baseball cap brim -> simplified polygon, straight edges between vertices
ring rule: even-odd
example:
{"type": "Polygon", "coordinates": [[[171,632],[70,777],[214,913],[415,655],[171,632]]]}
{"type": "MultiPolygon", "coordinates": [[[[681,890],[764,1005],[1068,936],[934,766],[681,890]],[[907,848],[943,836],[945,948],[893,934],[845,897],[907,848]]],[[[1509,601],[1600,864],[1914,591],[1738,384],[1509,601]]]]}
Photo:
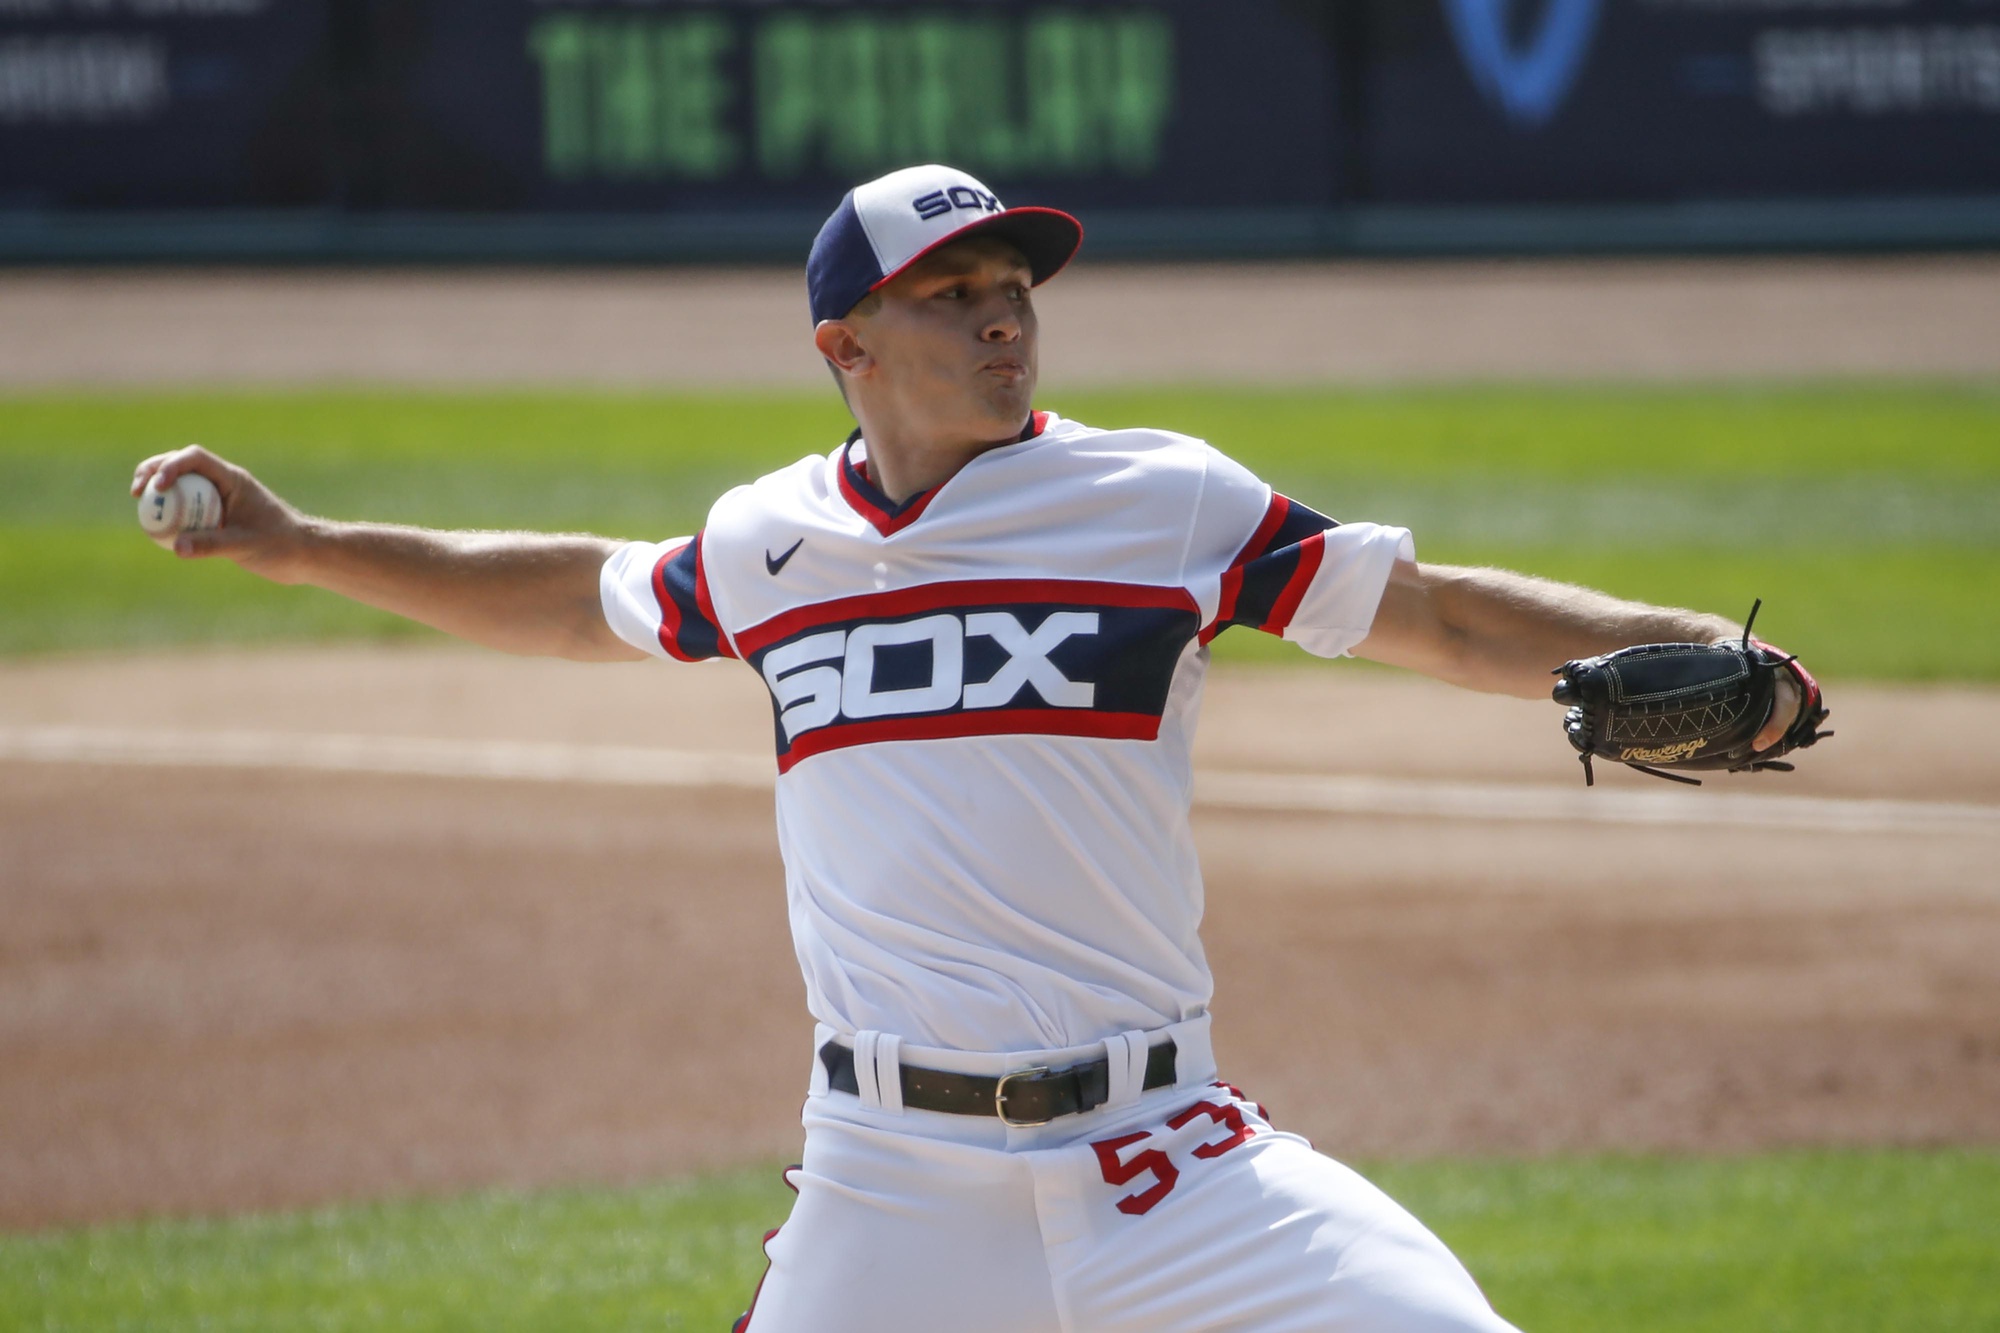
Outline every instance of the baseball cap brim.
{"type": "Polygon", "coordinates": [[[872,292],[881,289],[929,255],[949,245],[972,236],[994,236],[1012,243],[1028,261],[1033,285],[1041,285],[1065,268],[1080,248],[1083,236],[1083,225],[1073,216],[1055,208],[1025,206],[1004,210],[967,225],[923,248],[868,289],[872,292]]]}

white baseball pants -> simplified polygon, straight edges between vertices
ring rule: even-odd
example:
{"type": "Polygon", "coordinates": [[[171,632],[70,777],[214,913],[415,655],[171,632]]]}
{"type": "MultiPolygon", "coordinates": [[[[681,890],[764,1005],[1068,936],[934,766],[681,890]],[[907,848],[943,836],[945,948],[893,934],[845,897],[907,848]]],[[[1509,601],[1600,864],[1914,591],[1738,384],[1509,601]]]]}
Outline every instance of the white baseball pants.
{"type": "MultiPolygon", "coordinates": [[[[828,1092],[819,1073],[804,1113],[804,1164],[786,1174],[799,1195],[789,1219],[765,1247],[771,1264],[744,1329],[748,1333],[1424,1333],[1511,1333],[1462,1266],[1426,1228],[1374,1186],[1292,1134],[1274,1130],[1256,1105],[1214,1078],[1204,1019],[1176,1027],[1181,1084],[1136,1096],[1114,1070],[1114,1104],[1035,1128],[1010,1128],[993,1119],[902,1110],[894,1081],[895,1039],[859,1034],[857,1071],[873,1058],[881,1079],[861,1073],[862,1097],[828,1092]]],[[[1121,1048],[1115,1040],[1090,1049],[988,1057],[901,1048],[907,1063],[971,1073],[1069,1063],[1121,1048]]],[[[1142,1071],[1145,1034],[1134,1034],[1123,1052],[1142,1071]]]]}

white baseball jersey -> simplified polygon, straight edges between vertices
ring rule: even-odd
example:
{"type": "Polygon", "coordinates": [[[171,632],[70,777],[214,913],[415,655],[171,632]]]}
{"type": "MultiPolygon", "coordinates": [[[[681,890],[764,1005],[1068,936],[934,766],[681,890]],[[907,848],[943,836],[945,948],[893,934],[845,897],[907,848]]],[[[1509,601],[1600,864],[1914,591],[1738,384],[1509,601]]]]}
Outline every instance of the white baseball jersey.
{"type": "Polygon", "coordinates": [[[1198,935],[1204,896],[1189,825],[1192,736],[1210,638],[1232,624],[1278,633],[1320,656],[1342,656],[1367,634],[1395,559],[1414,557],[1406,530],[1363,523],[1339,524],[1285,498],[1204,441],[1152,429],[1100,430],[1038,412],[1020,441],[981,454],[940,487],[893,506],[871,481],[860,438],[723,495],[695,538],[623,546],[602,571],[603,610],[621,639],[657,655],[685,660],[735,656],[759,672],[773,696],[779,829],[794,937],[813,1015],[839,1032],[883,1031],[925,1047],[981,1052],[1065,1048],[1204,1014],[1212,984],[1198,935]]]}

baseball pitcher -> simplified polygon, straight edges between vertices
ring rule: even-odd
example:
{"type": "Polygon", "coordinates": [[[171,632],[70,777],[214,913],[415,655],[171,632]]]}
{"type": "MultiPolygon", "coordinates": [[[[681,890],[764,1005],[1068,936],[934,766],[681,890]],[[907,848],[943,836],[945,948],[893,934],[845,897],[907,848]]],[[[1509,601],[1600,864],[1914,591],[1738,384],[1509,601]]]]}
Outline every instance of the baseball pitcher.
{"type": "Polygon", "coordinates": [[[1205,442],[1161,429],[1103,430],[1036,409],[1038,326],[1031,290],[1063,269],[1082,240],[1078,221],[1050,208],[1009,208],[963,171],[923,165],[853,189],[819,231],[806,267],[813,336],[859,426],[845,442],[721,496],[699,534],[662,541],[431,531],[302,515],[241,469],[196,447],[141,463],[133,490],[198,472],[221,488],[224,526],[176,538],[181,556],[229,558],[267,579],[317,585],[501,650],[587,660],[733,658],[759,675],[772,697],[780,837],[792,926],[813,1017],[803,1163],[787,1175],[798,1196],[743,1328],[760,1333],[1137,1333],[1505,1330],[1472,1279],[1428,1229],[1355,1173],[1273,1125],[1253,1099],[1220,1078],[1209,1040],[1210,977],[1198,932],[1204,893],[1189,826],[1190,745],[1212,638],[1234,626],[1281,636],[1320,656],[1357,655],[1479,690],[1548,698],[1558,665],[1578,750],[1660,767],[1727,753],[1749,768],[1811,741],[1824,711],[1805,671],[1731,622],[1498,571],[1419,564],[1407,530],[1333,519],[1281,494],[1205,442]],[[1684,651],[1601,656],[1667,642],[1684,651]],[[1614,745],[1634,725],[1649,744],[1614,745]]]}

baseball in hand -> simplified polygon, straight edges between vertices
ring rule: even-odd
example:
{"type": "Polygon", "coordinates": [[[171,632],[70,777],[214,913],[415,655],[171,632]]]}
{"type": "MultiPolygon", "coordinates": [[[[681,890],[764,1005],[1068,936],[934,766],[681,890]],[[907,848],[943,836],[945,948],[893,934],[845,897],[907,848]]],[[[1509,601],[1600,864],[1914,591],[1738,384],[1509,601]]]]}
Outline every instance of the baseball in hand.
{"type": "Polygon", "coordinates": [[[213,529],[222,523],[222,500],[216,487],[207,477],[186,472],[164,491],[157,489],[156,482],[149,482],[138,500],[138,519],[141,527],[162,547],[171,549],[177,534],[184,531],[213,529]]]}

